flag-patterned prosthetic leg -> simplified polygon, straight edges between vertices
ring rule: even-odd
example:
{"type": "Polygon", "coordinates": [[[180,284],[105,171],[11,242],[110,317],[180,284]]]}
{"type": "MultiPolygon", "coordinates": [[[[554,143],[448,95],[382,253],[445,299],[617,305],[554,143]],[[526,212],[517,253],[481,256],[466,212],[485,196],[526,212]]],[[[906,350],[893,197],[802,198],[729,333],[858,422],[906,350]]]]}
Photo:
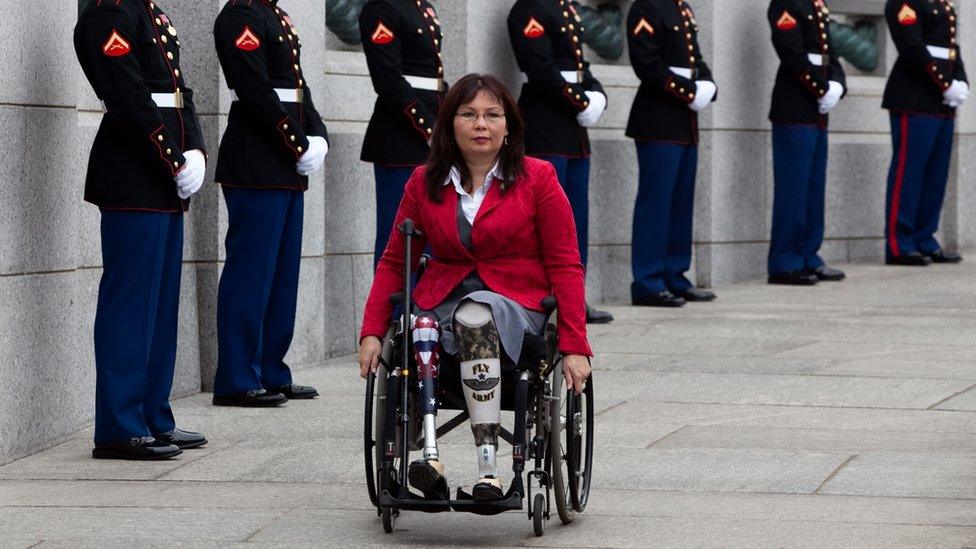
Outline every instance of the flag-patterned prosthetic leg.
{"type": "Polygon", "coordinates": [[[423,421],[424,442],[423,459],[415,461],[409,466],[408,475],[410,484],[424,493],[426,497],[433,499],[449,499],[449,492],[443,472],[443,466],[439,461],[436,437],[436,423],[437,407],[436,388],[440,356],[440,326],[436,319],[430,316],[418,316],[413,319],[412,334],[414,349],[414,356],[418,369],[418,378],[420,405],[423,421]]]}
{"type": "Polygon", "coordinates": [[[472,491],[472,498],[481,501],[495,500],[504,497],[497,473],[496,453],[500,428],[501,404],[500,385],[501,375],[500,356],[501,348],[499,335],[489,306],[467,300],[459,306],[454,315],[454,333],[457,340],[463,389],[477,449],[480,479],[472,491]]]}

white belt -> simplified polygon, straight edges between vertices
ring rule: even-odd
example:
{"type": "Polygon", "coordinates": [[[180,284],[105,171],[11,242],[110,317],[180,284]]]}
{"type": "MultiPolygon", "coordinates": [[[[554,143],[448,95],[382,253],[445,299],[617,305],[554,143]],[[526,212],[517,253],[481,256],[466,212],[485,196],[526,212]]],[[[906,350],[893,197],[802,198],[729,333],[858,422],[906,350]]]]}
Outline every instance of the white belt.
{"type": "Polygon", "coordinates": [[[953,52],[955,51],[951,48],[938,46],[927,45],[926,47],[931,57],[939,59],[948,60],[954,58],[953,52]]]}
{"type": "Polygon", "coordinates": [[[411,87],[415,89],[439,92],[443,90],[443,79],[439,78],[415,76],[411,75],[403,75],[403,77],[411,87]]]}
{"type": "Polygon", "coordinates": [[[673,73],[687,79],[691,79],[693,73],[691,68],[690,68],[672,66],[668,69],[673,73]]]}
{"type": "MultiPolygon", "coordinates": [[[[560,74],[565,81],[569,83],[577,84],[581,84],[583,81],[583,71],[560,71],[560,74]]],[[[522,83],[527,83],[529,80],[527,74],[521,72],[521,79],[522,83]]]]}
{"type": "Polygon", "coordinates": [[[183,96],[181,92],[176,92],[172,93],[152,93],[151,96],[153,101],[158,108],[171,108],[182,109],[184,106],[183,96]]]}
{"type": "Polygon", "coordinates": [[[825,54],[807,53],[808,60],[811,64],[819,67],[824,65],[825,54]]]}
{"type": "MultiPolygon", "coordinates": [[[[274,88],[275,93],[277,94],[280,101],[284,103],[303,103],[304,89],[280,88],[274,88]]],[[[239,98],[235,90],[231,90],[232,101],[239,101],[239,98]]]]}
{"type": "MultiPolygon", "coordinates": [[[[157,108],[163,108],[184,109],[184,100],[181,92],[177,91],[172,93],[151,93],[151,98],[157,108]]],[[[108,112],[107,104],[102,100],[103,111],[108,112]]]]}

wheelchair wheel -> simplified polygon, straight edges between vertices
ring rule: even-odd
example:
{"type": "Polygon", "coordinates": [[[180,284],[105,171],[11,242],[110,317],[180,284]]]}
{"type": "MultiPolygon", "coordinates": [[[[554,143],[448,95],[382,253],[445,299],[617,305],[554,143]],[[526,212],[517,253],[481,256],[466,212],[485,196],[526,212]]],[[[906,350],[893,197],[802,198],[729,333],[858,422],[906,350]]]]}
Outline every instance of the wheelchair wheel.
{"type": "Polygon", "coordinates": [[[561,521],[565,524],[573,522],[575,515],[575,510],[570,489],[568,483],[573,474],[573,470],[568,458],[567,413],[568,399],[564,390],[564,379],[561,371],[557,368],[550,376],[551,389],[551,395],[560,400],[551,402],[549,423],[549,445],[548,458],[551,468],[551,479],[555,494],[556,509],[561,521]]]}
{"type": "Polygon", "coordinates": [[[399,514],[399,512],[388,507],[384,507],[382,510],[382,520],[384,532],[388,534],[392,533],[394,529],[396,520],[399,514]]]}
{"type": "Polygon", "coordinates": [[[378,472],[377,467],[381,460],[380,449],[377,441],[381,439],[382,410],[377,410],[381,405],[381,398],[377,393],[379,389],[385,391],[385,380],[379,380],[375,374],[370,373],[367,377],[364,418],[364,460],[368,495],[373,506],[379,509],[378,492],[378,472]]]}
{"type": "MultiPolygon", "coordinates": [[[[383,438],[383,433],[386,405],[387,376],[385,367],[381,366],[378,371],[379,375],[370,373],[367,378],[366,397],[364,417],[364,457],[368,494],[373,505],[380,511],[378,498],[380,467],[383,461],[383,451],[379,443],[383,438]]],[[[384,340],[382,357],[389,363],[392,353],[392,348],[390,342],[390,332],[384,340]]]]}
{"type": "Polygon", "coordinates": [[[534,497],[533,504],[533,526],[534,532],[537,537],[540,537],[544,535],[546,521],[545,512],[545,508],[546,504],[545,495],[541,493],[537,493],[534,497]]]}
{"type": "Polygon", "coordinates": [[[594,418],[593,381],[592,376],[586,383],[584,390],[581,395],[567,394],[567,423],[566,428],[568,461],[570,465],[569,470],[573,472],[568,479],[570,494],[574,510],[578,512],[584,512],[590,491],[592,472],[594,431],[593,426],[594,418]]]}

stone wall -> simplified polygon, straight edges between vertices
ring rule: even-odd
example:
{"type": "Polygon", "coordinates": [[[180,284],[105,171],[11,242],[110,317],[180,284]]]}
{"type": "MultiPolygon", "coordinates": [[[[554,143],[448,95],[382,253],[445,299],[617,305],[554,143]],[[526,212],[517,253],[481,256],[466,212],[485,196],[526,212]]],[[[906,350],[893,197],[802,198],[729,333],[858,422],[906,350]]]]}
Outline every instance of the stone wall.
{"type": "MultiPolygon", "coordinates": [[[[29,12],[0,1],[0,69],[5,76],[0,84],[0,192],[5,206],[0,212],[0,426],[0,464],[54,444],[92,421],[94,392],[92,328],[101,266],[97,209],[81,201],[88,150],[101,116],[100,108],[75,60],[71,39],[76,17],[71,3],[39,2],[29,12]]],[[[326,31],[324,1],[280,0],[298,23],[304,46],[304,68],[333,138],[326,170],[313,178],[307,200],[298,326],[289,361],[297,366],[354,351],[362,304],[370,283],[374,217],[372,169],[358,160],[361,141],[374,99],[363,55],[326,31]]],[[[694,2],[703,33],[703,46],[720,88],[720,100],[702,116],[703,135],[696,216],[696,273],[701,285],[718,285],[763,276],[769,229],[772,182],[769,124],[765,117],[776,64],[765,19],[766,0],[700,0],[694,2]]],[[[881,258],[885,177],[890,151],[886,113],[880,110],[883,70],[877,74],[850,77],[850,95],[834,113],[831,149],[826,256],[832,261],[881,258]]],[[[592,302],[625,300],[629,293],[630,219],[636,188],[636,160],[633,145],[622,133],[637,82],[625,58],[615,62],[595,62],[594,71],[609,92],[610,110],[592,133],[594,148],[591,200],[591,263],[587,287],[592,302]]],[[[208,184],[198,196],[187,219],[179,352],[174,397],[209,388],[216,362],[216,285],[221,266],[226,216],[217,187],[208,184]]],[[[513,87],[519,81],[504,25],[512,0],[435,0],[446,32],[445,67],[450,80],[472,71],[496,73],[513,87]]],[[[186,78],[194,90],[211,152],[215,152],[231,101],[213,52],[211,27],[222,0],[161,1],[181,32],[186,78]]],[[[975,123],[970,109],[960,118],[958,144],[942,237],[950,247],[976,244],[976,192],[962,183],[976,168],[975,123]]],[[[882,0],[831,0],[835,12],[879,14],[882,0]]],[[[960,5],[965,55],[972,59],[974,40],[966,40],[975,13],[960,5]]],[[[890,66],[894,56],[888,43],[884,58],[890,66]]]]}

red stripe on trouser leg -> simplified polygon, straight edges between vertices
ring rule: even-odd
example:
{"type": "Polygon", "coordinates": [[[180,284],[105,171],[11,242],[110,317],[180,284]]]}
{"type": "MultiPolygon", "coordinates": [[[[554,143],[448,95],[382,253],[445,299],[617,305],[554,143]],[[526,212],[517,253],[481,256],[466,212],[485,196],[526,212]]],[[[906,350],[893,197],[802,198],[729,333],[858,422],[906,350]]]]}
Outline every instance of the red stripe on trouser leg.
{"type": "Polygon", "coordinates": [[[907,114],[902,114],[901,121],[901,141],[899,145],[898,158],[898,164],[896,170],[895,186],[892,192],[891,205],[891,211],[889,212],[888,243],[893,256],[900,257],[900,252],[896,231],[900,205],[900,195],[903,185],[908,153],[908,143],[909,121],[907,114]]]}

